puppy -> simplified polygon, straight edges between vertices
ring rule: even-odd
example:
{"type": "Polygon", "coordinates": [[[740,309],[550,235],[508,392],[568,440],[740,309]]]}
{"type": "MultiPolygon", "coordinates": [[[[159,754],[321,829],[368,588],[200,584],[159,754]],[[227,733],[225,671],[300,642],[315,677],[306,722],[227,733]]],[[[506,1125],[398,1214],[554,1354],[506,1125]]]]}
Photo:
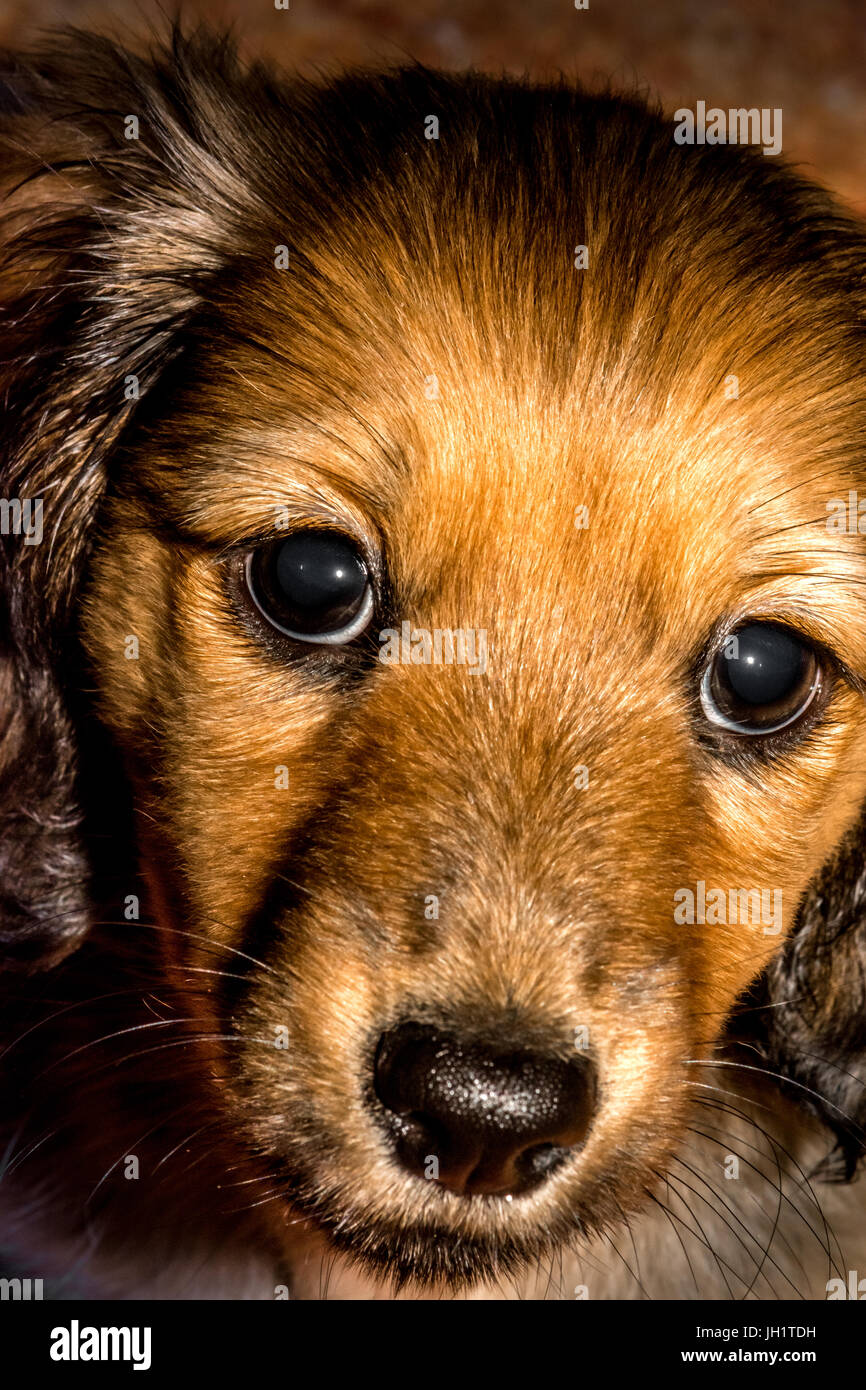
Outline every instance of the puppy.
{"type": "Polygon", "coordinates": [[[864,233],[824,193],[751,147],[677,144],[673,122],[636,99],[412,67],[313,84],[242,66],[225,39],[179,35],[148,60],[79,34],[4,66],[2,840],[4,1265],[84,1296],[240,1297],[470,1293],[493,1297],[835,1297],[866,1264],[866,1225],[855,1177],[863,1136],[865,1022],[862,840],[866,558],[857,502],[866,485],[864,233]]]}

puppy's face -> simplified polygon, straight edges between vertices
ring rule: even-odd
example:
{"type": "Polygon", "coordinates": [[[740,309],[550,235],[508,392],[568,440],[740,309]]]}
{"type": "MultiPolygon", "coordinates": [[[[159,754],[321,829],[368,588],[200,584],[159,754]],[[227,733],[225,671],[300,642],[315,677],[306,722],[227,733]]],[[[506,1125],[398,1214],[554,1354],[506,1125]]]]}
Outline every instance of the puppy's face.
{"type": "Polygon", "coordinates": [[[778,949],[804,893],[866,796],[860,682],[866,671],[865,559],[860,535],[827,528],[828,502],[859,486],[864,430],[854,306],[827,243],[771,216],[800,198],[738,153],[680,149],[666,126],[607,105],[590,118],[598,143],[581,167],[559,156],[584,116],[576,100],[558,130],[539,98],[537,148],[496,143],[526,94],[455,87],[460,133],[406,161],[381,153],[382,171],[310,227],[287,205],[289,268],[275,266],[269,229],[212,284],[206,310],[127,442],[99,535],[85,607],[85,636],[104,718],[126,753],[138,811],[142,862],[173,973],[221,966],[201,1008],[202,1031],[225,1039],[213,1063],[223,1107],[261,1157],[290,1209],[311,1215],[352,1252],[405,1277],[474,1278],[522,1263],[578,1232],[615,1222],[646,1199],[686,1123],[697,1058],[709,1058],[734,1003],[778,949]],[[435,633],[463,634],[465,660],[436,660],[435,633]],[[588,246],[588,267],[574,266],[574,243],[588,246]]]}

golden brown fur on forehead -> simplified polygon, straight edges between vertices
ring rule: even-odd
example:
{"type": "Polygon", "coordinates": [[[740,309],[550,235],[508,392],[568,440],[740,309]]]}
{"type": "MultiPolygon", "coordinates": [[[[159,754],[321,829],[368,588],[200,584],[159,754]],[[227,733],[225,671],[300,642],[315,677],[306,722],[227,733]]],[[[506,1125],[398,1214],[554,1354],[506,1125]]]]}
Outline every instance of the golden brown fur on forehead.
{"type": "MultiPolygon", "coordinates": [[[[347,521],[376,546],[384,537],[392,579],[405,614],[427,611],[441,620],[504,621],[519,591],[524,622],[533,603],[541,616],[557,596],[568,605],[577,593],[598,641],[608,615],[633,613],[642,631],[670,638],[672,655],[694,652],[718,622],[755,603],[771,611],[777,601],[815,636],[835,644],[856,670],[865,669],[866,643],[855,595],[862,563],[858,538],[827,532],[827,498],[843,495],[858,474],[863,410],[853,381],[827,386],[840,367],[827,343],[801,344],[802,363],[789,334],[766,331],[760,367],[703,380],[699,371],[684,371],[659,416],[650,411],[652,374],[637,366],[619,372],[616,392],[576,383],[570,395],[545,376],[540,352],[505,376],[474,352],[470,327],[455,314],[453,339],[463,352],[442,365],[419,349],[413,376],[399,360],[390,375],[359,342],[344,386],[296,375],[275,328],[276,362],[256,355],[238,365],[229,349],[224,372],[236,385],[230,417],[219,388],[203,383],[192,424],[217,417],[221,427],[200,448],[155,471],[166,511],[208,545],[225,545],[274,527],[279,518],[347,521]],[[424,366],[438,367],[436,396],[426,397],[424,366]],[[780,390],[778,354],[789,368],[788,385],[780,390]],[[739,398],[727,395],[731,374],[737,376],[739,398]],[[335,405],[335,396],[353,402],[350,414],[335,405]]],[[[727,367],[740,367],[740,338],[730,332],[718,359],[727,367]]],[[[592,324],[579,336],[576,357],[592,352],[592,324]]]]}
{"type": "Polygon", "coordinates": [[[511,406],[509,468],[532,467],[532,453],[520,451],[522,423],[547,429],[553,409],[563,437],[601,477],[677,474],[690,467],[746,482],[775,445],[783,477],[799,464],[821,467],[840,446],[840,420],[862,409],[856,384],[862,298],[850,270],[860,235],[810,191],[746,150],[676,147],[666,123],[637,105],[575,97],[566,87],[534,90],[407,70],[362,87],[353,78],[321,91],[301,87],[285,115],[297,139],[297,164],[274,160],[267,208],[242,228],[243,250],[208,287],[204,313],[186,349],[189,419],[170,417],[171,447],[184,466],[166,505],[195,515],[206,502],[185,485],[200,449],[203,469],[215,468],[220,501],[280,488],[287,463],[331,462],[370,499],[381,501],[401,485],[400,466],[407,451],[415,473],[429,454],[446,462],[464,439],[470,447],[463,466],[483,486],[485,462],[498,469],[497,420],[511,406]],[[419,140],[414,159],[404,149],[414,112],[439,102],[452,116],[439,141],[419,140]],[[341,163],[343,183],[329,187],[297,127],[316,129],[316,157],[341,163]],[[292,246],[289,269],[276,270],[269,238],[280,229],[292,246]],[[649,445],[645,459],[621,459],[630,436],[649,445]],[[589,266],[574,269],[574,242],[588,245],[589,266]],[[428,403],[424,384],[435,375],[440,397],[428,403]],[[356,109],[367,111],[369,126],[358,139],[356,109]],[[732,374],[739,381],[739,401],[725,394],[732,374]],[[221,456],[240,468],[219,469],[221,456]]]}
{"type": "MultiPolygon", "coordinates": [[[[865,661],[861,625],[851,622],[847,564],[858,565],[858,541],[826,534],[824,500],[843,491],[861,468],[863,407],[853,361],[854,331],[838,313],[831,276],[821,261],[781,264],[774,242],[729,203],[689,211],[689,236],[682,236],[680,188],[664,186],[651,204],[643,187],[627,228],[610,217],[596,173],[575,175],[581,226],[592,228],[590,268],[576,271],[556,228],[565,220],[565,189],[547,189],[545,236],[525,237],[520,167],[496,220],[482,219],[456,195],[436,240],[429,221],[445,175],[431,160],[413,172],[413,204],[397,182],[336,210],[326,243],[300,233],[300,255],[291,275],[250,266],[214,289],[203,379],[192,369],[189,419],[170,417],[175,464],[147,463],[167,512],[207,542],[228,544],[270,525],[280,504],[301,515],[347,515],[374,533],[385,531],[402,596],[422,605],[453,579],[465,604],[492,602],[465,589],[519,574],[508,530],[520,531],[524,568],[539,564],[531,538],[572,533],[575,508],[589,507],[592,530],[574,537],[567,564],[581,569],[581,592],[609,611],[638,602],[644,617],[684,612],[690,644],[768,577],[810,572],[820,577],[791,591],[822,613],[855,664],[865,661]],[[458,563],[465,548],[477,558],[468,581],[458,563]]],[[[621,173],[624,201],[636,172],[626,165],[621,173]]]]}

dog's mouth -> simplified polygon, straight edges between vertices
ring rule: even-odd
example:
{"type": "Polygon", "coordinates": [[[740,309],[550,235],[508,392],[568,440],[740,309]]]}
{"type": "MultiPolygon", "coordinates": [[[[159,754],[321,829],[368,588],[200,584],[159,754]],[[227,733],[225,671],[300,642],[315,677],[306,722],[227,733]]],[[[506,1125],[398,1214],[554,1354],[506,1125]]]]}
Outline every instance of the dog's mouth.
{"type": "Polygon", "coordinates": [[[385,1281],[396,1291],[409,1285],[417,1289],[443,1287],[454,1291],[509,1276],[518,1277],[552,1252],[591,1232],[572,1216],[557,1216],[515,1226],[501,1207],[509,1198],[476,1196],[468,1199],[486,1219],[475,1221],[475,1229],[456,1229],[443,1218],[437,1221],[429,1212],[415,1217],[376,1215],[364,1210],[348,1208],[339,1198],[312,1194],[294,1179],[289,1186],[292,1211],[299,1212],[324,1235],[330,1247],[374,1280],[385,1281]]]}
{"type": "Polygon", "coordinates": [[[468,1041],[424,1024],[409,1021],[383,1033],[375,1049],[367,1087],[345,1111],[341,1124],[326,1124],[306,1096],[289,1129],[271,1130],[271,1173],[277,1168],[289,1238],[299,1219],[323,1235],[329,1247],[368,1276],[396,1287],[463,1289],[504,1277],[522,1277],[557,1250],[589,1239],[621,1218],[623,1200],[633,1204],[634,1190],[645,1185],[647,1154],[642,1145],[612,1173],[603,1094],[591,1056],[564,1059],[490,1042],[468,1041]]]}
{"type": "Polygon", "coordinates": [[[403,1174],[399,1168],[352,1173],[342,1165],[301,1168],[295,1155],[281,1170],[282,1211],[287,1233],[286,1258],[292,1264],[300,1222],[308,1232],[318,1232],[328,1249],[369,1278],[398,1290],[407,1286],[419,1291],[436,1287],[455,1291],[506,1277],[521,1277],[554,1252],[591,1237],[597,1229],[587,1204],[569,1198],[575,1177],[569,1154],[549,1162],[548,1182],[536,1183],[521,1193],[489,1192],[458,1193],[437,1182],[403,1174]]]}
{"type": "Polygon", "coordinates": [[[328,1249],[377,1285],[416,1294],[439,1289],[453,1293],[528,1277],[557,1254],[586,1247],[620,1225],[625,1214],[643,1207],[659,1184],[654,1175],[663,1171],[670,1157],[669,1138],[652,1158],[636,1153],[612,1163],[612,1155],[585,1165],[582,1150],[539,1146],[528,1166],[529,1181],[514,1191],[483,1191],[477,1180],[473,1191],[459,1192],[438,1181],[409,1174],[396,1163],[355,1170],[344,1160],[304,1165],[296,1151],[282,1167],[283,1216],[286,1227],[286,1257],[290,1266],[295,1258],[298,1220],[308,1232],[318,1232],[328,1249]]]}

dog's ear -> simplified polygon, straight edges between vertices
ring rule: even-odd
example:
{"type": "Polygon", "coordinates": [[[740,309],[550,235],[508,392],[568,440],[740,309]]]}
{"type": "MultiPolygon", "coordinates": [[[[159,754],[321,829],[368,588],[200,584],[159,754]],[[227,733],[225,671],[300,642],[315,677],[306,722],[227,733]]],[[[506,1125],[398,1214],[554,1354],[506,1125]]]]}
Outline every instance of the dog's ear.
{"type": "Polygon", "coordinates": [[[811,1108],[835,1136],[838,1145],[818,1171],[823,1178],[852,1178],[866,1151],[866,819],[865,815],[811,886],[802,903],[793,930],[750,1001],[758,1006],[758,1047],[768,1070],[780,1077],[794,1100],[811,1108]]]}
{"type": "Polygon", "coordinates": [[[238,228],[268,224],[243,164],[250,105],[247,83],[267,77],[241,73],[232,47],[205,34],[181,38],[151,60],[129,55],[105,39],[70,32],[25,60],[0,57],[0,327],[3,345],[0,375],[4,412],[0,458],[0,925],[0,969],[50,964],[72,949],[88,930],[88,859],[79,834],[75,732],[65,689],[74,640],[76,598],[112,460],[142,401],[152,397],[168,364],[184,351],[184,335],[238,244],[238,228]]]}

